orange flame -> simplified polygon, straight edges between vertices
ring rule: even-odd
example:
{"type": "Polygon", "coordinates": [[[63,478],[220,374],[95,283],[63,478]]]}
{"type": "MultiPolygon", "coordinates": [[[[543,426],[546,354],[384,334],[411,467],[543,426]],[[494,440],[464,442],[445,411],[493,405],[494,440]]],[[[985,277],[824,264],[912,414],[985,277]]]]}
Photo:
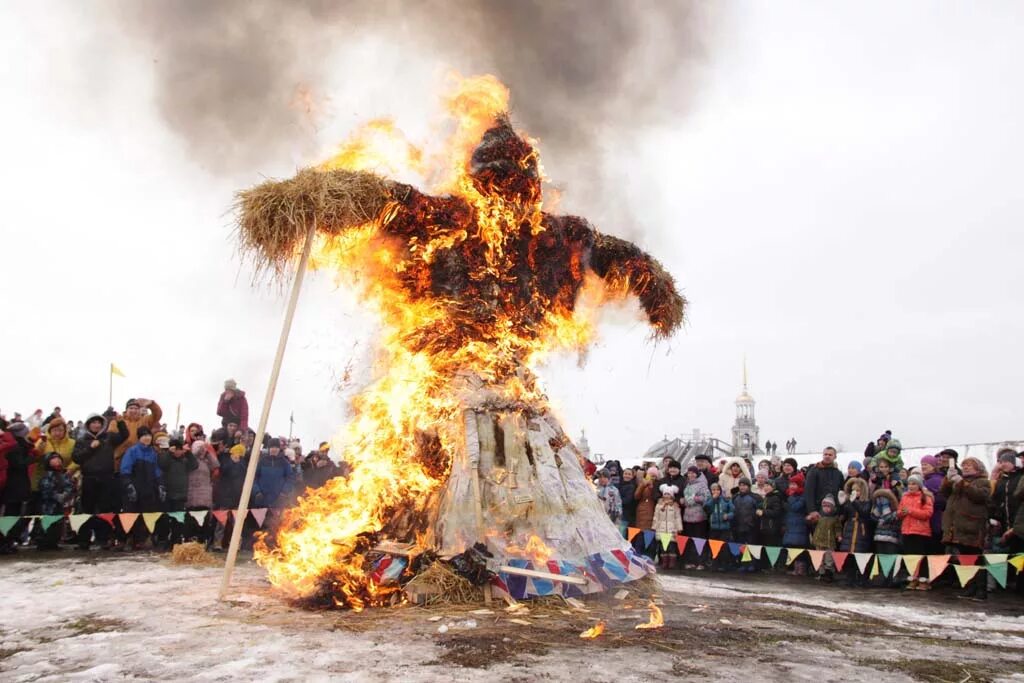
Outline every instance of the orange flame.
{"type": "Polygon", "coordinates": [[[648,629],[656,629],[664,627],[664,621],[662,611],[653,601],[649,603],[650,615],[649,621],[647,623],[637,624],[635,628],[639,630],[648,629]]]}
{"type": "Polygon", "coordinates": [[[594,626],[580,633],[578,638],[585,639],[595,639],[604,633],[606,625],[606,622],[602,620],[597,622],[594,626]]]}

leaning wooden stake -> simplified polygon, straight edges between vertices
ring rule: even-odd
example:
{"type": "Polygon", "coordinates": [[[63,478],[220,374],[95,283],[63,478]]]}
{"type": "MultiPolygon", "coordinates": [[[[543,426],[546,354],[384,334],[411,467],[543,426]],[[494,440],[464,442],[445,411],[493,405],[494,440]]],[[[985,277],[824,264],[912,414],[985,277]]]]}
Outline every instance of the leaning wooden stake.
{"type": "Polygon", "coordinates": [[[248,504],[254,481],[263,440],[272,403],[303,279],[316,231],[315,220],[309,228],[293,285],[276,353],[269,380],[255,439],[249,461],[238,508],[235,514],[229,549],[227,556],[219,594],[221,600],[226,598],[238,552],[243,526],[248,513],[248,504]]]}

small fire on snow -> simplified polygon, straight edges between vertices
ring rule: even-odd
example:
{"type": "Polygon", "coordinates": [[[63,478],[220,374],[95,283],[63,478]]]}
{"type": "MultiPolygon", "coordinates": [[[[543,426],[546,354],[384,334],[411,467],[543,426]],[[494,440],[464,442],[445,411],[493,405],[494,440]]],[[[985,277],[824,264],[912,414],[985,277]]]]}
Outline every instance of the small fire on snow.
{"type": "Polygon", "coordinates": [[[636,625],[635,629],[656,629],[664,626],[664,621],[662,611],[653,601],[649,603],[650,615],[650,620],[646,623],[636,625]]]}
{"type": "Polygon", "coordinates": [[[595,639],[604,633],[606,624],[603,620],[598,622],[592,627],[580,633],[579,636],[582,639],[595,639]]]}

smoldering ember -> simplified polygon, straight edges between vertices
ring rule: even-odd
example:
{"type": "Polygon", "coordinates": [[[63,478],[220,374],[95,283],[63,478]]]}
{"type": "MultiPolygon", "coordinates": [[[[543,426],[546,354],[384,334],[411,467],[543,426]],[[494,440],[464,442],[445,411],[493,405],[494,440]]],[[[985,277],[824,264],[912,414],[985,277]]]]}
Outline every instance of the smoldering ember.
{"type": "Polygon", "coordinates": [[[1009,164],[1024,148],[1016,117],[1022,96],[1001,86],[1024,49],[1018,8],[941,18],[923,8],[834,5],[820,15],[671,2],[640,9],[608,4],[467,2],[456,12],[437,6],[234,3],[108,9],[88,17],[72,4],[0,8],[0,42],[13,69],[4,129],[30,132],[11,142],[9,224],[24,227],[5,239],[10,350],[0,391],[0,680],[593,680],[771,680],[1016,681],[1024,648],[1024,440],[1015,419],[1020,318],[1009,280],[1024,212],[1009,164]],[[944,105],[936,73],[965,76],[944,105]],[[914,24],[899,50],[881,25],[914,24]]]}

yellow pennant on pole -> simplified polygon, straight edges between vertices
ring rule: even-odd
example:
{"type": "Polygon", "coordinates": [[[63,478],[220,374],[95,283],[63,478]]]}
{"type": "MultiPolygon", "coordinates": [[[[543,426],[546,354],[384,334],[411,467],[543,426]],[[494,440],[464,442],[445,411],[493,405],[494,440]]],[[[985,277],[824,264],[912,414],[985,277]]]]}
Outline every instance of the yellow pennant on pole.
{"type": "Polygon", "coordinates": [[[115,364],[111,362],[110,365],[110,374],[118,376],[124,378],[126,376],[120,368],[118,368],[115,364]]]}

